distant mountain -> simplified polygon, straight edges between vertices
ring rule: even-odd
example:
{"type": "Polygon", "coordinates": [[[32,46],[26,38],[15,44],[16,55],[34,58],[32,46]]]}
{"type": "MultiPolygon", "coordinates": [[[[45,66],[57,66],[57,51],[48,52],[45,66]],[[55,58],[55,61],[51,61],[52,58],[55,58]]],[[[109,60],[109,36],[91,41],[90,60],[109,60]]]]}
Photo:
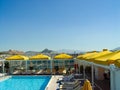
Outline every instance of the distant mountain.
{"type": "Polygon", "coordinates": [[[46,48],[44,50],[40,51],[26,51],[26,52],[15,50],[11,50],[11,49],[7,51],[4,51],[0,52],[0,54],[6,54],[11,55],[22,54],[27,56],[31,56],[42,53],[45,54],[49,55],[54,54],[54,55],[59,53],[63,53],[74,54],[84,53],[84,51],[76,50],[64,49],[53,51],[55,50],[50,50],[46,48]]]}
{"type": "Polygon", "coordinates": [[[9,50],[9,52],[8,50],[9,54],[13,55],[20,54],[24,54],[24,52],[23,51],[15,50],[9,50]]]}
{"type": "Polygon", "coordinates": [[[47,54],[49,54],[55,51],[51,50],[50,50],[46,48],[46,49],[43,50],[38,52],[36,51],[29,51],[25,52],[25,55],[30,56],[31,56],[42,53],[47,54]]]}
{"type": "Polygon", "coordinates": [[[32,51],[29,51],[25,52],[26,57],[27,56],[32,56],[40,53],[42,52],[32,51]]]}
{"type": "Polygon", "coordinates": [[[55,52],[60,53],[67,53],[71,54],[80,53],[84,53],[84,51],[78,50],[74,50],[66,49],[62,49],[55,52]]]}
{"type": "Polygon", "coordinates": [[[47,49],[42,50],[41,53],[50,53],[55,51],[51,50],[50,50],[46,48],[47,49]]]}
{"type": "Polygon", "coordinates": [[[7,51],[1,51],[0,54],[6,54],[13,55],[20,54],[24,54],[24,52],[23,51],[15,50],[11,50],[11,49],[7,51]]]}
{"type": "Polygon", "coordinates": [[[114,48],[112,51],[120,50],[120,47],[116,47],[118,48],[114,48]]]}

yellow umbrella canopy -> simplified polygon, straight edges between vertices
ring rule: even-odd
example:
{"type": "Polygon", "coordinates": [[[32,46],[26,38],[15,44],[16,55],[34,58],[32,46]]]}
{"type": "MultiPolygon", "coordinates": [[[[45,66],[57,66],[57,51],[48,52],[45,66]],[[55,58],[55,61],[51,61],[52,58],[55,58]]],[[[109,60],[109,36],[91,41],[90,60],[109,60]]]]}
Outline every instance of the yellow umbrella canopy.
{"type": "Polygon", "coordinates": [[[82,89],[83,90],[92,90],[92,87],[90,82],[87,78],[84,82],[82,89]]]}
{"type": "Polygon", "coordinates": [[[7,57],[6,60],[27,60],[30,59],[26,56],[20,55],[12,55],[14,56],[7,57]]]}
{"type": "Polygon", "coordinates": [[[88,57],[94,55],[96,55],[98,53],[95,51],[87,53],[86,53],[82,55],[77,56],[77,59],[84,59],[84,60],[88,57]]]}
{"type": "Polygon", "coordinates": [[[114,64],[116,64],[114,65],[120,68],[120,59],[116,60],[114,64]]]}
{"type": "Polygon", "coordinates": [[[74,57],[64,53],[61,54],[57,55],[53,58],[56,59],[72,59],[74,57]]]}
{"type": "Polygon", "coordinates": [[[81,59],[81,57],[85,54],[81,54],[77,56],[77,59],[81,59]]]}
{"type": "Polygon", "coordinates": [[[120,51],[113,52],[113,55],[110,56],[112,57],[107,60],[108,64],[114,64],[116,60],[120,59],[120,51]]]}
{"type": "Polygon", "coordinates": [[[33,56],[28,59],[32,60],[36,60],[47,59],[47,60],[51,58],[50,57],[46,55],[42,54],[38,54],[38,55],[33,56]]]}
{"type": "Polygon", "coordinates": [[[112,52],[106,49],[102,49],[104,50],[94,55],[89,56],[85,59],[89,61],[94,61],[94,59],[101,56],[106,55],[110,53],[112,53],[112,52]]]}
{"type": "Polygon", "coordinates": [[[114,64],[115,62],[115,60],[120,59],[120,51],[117,51],[110,53],[106,55],[105,55],[95,58],[94,62],[100,64],[109,65],[110,64],[114,64]]]}

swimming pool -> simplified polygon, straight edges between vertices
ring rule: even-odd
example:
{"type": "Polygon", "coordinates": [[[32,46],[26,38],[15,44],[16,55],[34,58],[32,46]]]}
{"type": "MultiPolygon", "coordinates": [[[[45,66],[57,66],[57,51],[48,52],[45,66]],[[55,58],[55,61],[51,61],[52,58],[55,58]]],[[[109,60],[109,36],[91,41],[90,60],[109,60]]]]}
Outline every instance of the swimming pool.
{"type": "Polygon", "coordinates": [[[51,77],[52,76],[12,76],[12,77],[4,81],[0,82],[0,90],[44,90],[49,81],[51,77]]]}

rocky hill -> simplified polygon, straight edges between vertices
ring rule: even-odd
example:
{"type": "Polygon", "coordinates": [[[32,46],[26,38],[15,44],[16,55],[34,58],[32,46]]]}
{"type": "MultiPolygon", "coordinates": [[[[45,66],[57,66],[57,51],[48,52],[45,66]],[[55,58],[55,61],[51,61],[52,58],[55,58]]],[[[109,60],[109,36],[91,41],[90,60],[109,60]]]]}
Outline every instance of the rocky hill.
{"type": "Polygon", "coordinates": [[[74,54],[83,53],[83,51],[77,50],[72,50],[66,49],[56,50],[56,51],[45,48],[44,50],[40,51],[27,51],[25,52],[17,50],[11,50],[11,49],[7,51],[4,51],[0,52],[0,54],[7,54],[12,55],[21,54],[29,56],[31,56],[42,53],[49,55],[50,54],[56,54],[63,53],[74,54]]]}
{"type": "Polygon", "coordinates": [[[20,54],[21,55],[25,53],[23,51],[13,50],[9,49],[11,50],[5,51],[1,51],[0,54],[6,54],[13,55],[20,54]]]}

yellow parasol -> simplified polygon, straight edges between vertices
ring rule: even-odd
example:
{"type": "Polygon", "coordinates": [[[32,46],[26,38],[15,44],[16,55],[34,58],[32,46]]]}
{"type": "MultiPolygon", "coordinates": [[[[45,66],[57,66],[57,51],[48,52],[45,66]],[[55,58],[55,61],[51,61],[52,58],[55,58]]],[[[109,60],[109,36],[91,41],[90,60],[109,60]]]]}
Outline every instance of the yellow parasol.
{"type": "Polygon", "coordinates": [[[83,90],[92,90],[92,87],[90,82],[87,78],[84,82],[82,89],[83,90]]]}
{"type": "Polygon", "coordinates": [[[7,57],[6,60],[27,60],[30,59],[26,56],[20,55],[12,55],[14,56],[7,57]]]}
{"type": "Polygon", "coordinates": [[[110,53],[112,53],[112,52],[106,49],[102,49],[104,50],[94,55],[89,56],[85,59],[89,61],[94,61],[94,59],[101,56],[106,55],[110,53]]]}
{"type": "Polygon", "coordinates": [[[73,59],[73,57],[67,54],[63,53],[58,55],[57,55],[53,58],[56,59],[73,59]]]}
{"type": "Polygon", "coordinates": [[[47,60],[51,58],[50,57],[46,55],[42,54],[38,54],[38,55],[33,56],[28,59],[32,60],[36,60],[47,59],[47,60]]]}
{"type": "Polygon", "coordinates": [[[100,64],[109,65],[110,64],[114,64],[115,60],[120,59],[120,51],[116,51],[111,53],[95,58],[94,62],[100,64]]]}
{"type": "Polygon", "coordinates": [[[117,52],[113,52],[113,53],[109,59],[107,61],[108,64],[114,64],[116,60],[120,59],[120,51],[115,51],[117,52]]]}
{"type": "Polygon", "coordinates": [[[88,56],[96,55],[98,53],[95,51],[91,52],[90,52],[77,56],[77,59],[85,60],[88,56]]]}

